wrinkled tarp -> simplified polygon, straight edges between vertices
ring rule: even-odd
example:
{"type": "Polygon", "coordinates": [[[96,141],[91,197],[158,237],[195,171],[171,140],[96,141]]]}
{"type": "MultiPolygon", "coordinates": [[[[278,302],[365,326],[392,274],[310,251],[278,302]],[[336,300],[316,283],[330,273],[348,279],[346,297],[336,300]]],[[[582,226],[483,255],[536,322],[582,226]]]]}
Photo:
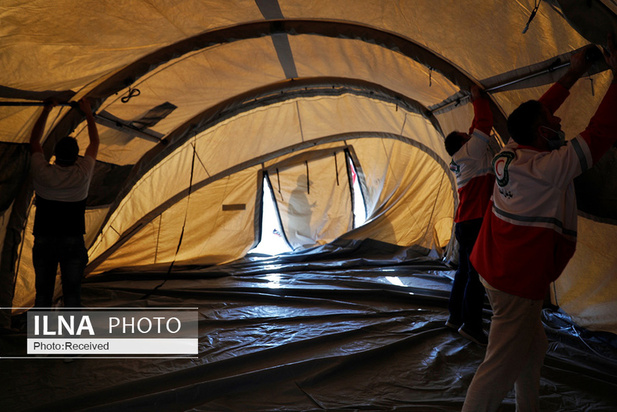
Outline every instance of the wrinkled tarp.
{"type": "MultiPolygon", "coordinates": [[[[384,266],[376,260],[348,260],[307,261],[297,256],[291,258],[249,259],[240,264],[204,269],[189,269],[172,274],[109,273],[84,283],[84,305],[92,307],[199,307],[199,356],[189,359],[98,359],[76,358],[70,363],[51,357],[28,359],[2,359],[0,409],[7,411],[45,410],[136,411],[378,410],[460,411],[467,388],[486,350],[444,327],[453,270],[445,264],[421,257],[406,263],[384,266]]],[[[546,308],[542,314],[550,345],[542,372],[541,403],[542,411],[613,411],[617,409],[617,340],[614,334],[588,331],[578,327],[561,310],[546,308]]],[[[25,354],[25,332],[14,332],[0,337],[2,356],[25,354]]],[[[513,393],[509,393],[501,411],[514,411],[513,393]]],[[[490,307],[485,305],[485,327],[489,327],[490,307]]]]}

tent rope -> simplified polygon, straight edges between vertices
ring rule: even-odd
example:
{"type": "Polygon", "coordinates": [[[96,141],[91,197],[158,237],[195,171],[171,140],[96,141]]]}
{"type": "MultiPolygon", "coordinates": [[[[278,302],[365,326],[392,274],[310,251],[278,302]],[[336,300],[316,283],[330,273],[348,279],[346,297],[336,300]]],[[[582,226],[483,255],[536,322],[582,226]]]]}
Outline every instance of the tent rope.
{"type": "Polygon", "coordinates": [[[140,95],[140,90],[136,88],[132,88],[130,86],[127,95],[123,96],[121,99],[122,103],[128,103],[132,98],[140,95]]]}
{"type": "Polygon", "coordinates": [[[309,170],[308,161],[305,161],[306,171],[306,176],[307,190],[307,194],[310,194],[310,187],[309,170]]]}
{"type": "Polygon", "coordinates": [[[276,168],[277,182],[278,188],[278,192],[281,197],[281,201],[283,201],[283,196],[281,190],[281,186],[280,179],[279,170],[280,169],[276,168]]]}
{"type": "Polygon", "coordinates": [[[533,10],[532,11],[530,16],[527,22],[525,27],[522,32],[524,34],[527,32],[532,21],[534,19],[539,8],[540,2],[540,0],[537,0],[537,1],[533,10]]]}
{"type": "Polygon", "coordinates": [[[336,179],[337,186],[340,186],[339,179],[339,175],[337,157],[337,153],[335,152],[333,152],[334,158],[335,167],[336,179]]]}

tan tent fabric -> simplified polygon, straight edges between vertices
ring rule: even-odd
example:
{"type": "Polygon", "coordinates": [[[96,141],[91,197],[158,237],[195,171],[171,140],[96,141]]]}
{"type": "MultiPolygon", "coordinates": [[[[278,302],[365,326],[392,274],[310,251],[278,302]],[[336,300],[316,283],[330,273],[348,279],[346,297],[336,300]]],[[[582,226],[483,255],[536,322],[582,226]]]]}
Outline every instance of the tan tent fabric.
{"type": "Polygon", "coordinates": [[[320,158],[296,162],[291,165],[276,167],[276,180],[272,183],[277,187],[275,197],[282,220],[282,225],[292,248],[306,248],[333,241],[353,228],[353,211],[351,205],[352,198],[346,168],[345,153],[341,151],[325,153],[320,158]]]}
{"type": "MultiPolygon", "coordinates": [[[[30,1],[5,0],[0,7],[0,46],[3,70],[0,74],[0,249],[0,306],[29,306],[33,303],[32,234],[32,189],[27,176],[29,135],[45,97],[75,101],[84,96],[94,99],[102,143],[87,212],[88,277],[120,267],[137,270],[174,265],[213,265],[242,258],[259,240],[263,172],[267,172],[272,182],[278,164],[281,187],[277,200],[283,226],[293,247],[320,245],[338,239],[373,239],[404,247],[416,247],[446,260],[453,249],[452,220],[458,197],[442,138],[452,130],[467,130],[473,115],[467,94],[472,83],[488,87],[498,140],[506,142],[505,118],[520,102],[539,97],[567,68],[567,54],[587,44],[604,42],[607,31],[616,29],[614,2],[540,1],[537,15],[529,22],[536,0],[379,1],[215,0],[101,2],[88,0],[30,1]],[[346,156],[356,162],[368,214],[367,224],[354,230],[346,156]],[[304,213],[290,199],[308,165],[311,219],[302,224],[297,219],[304,213]],[[561,56],[565,65],[555,70],[538,70],[561,56]]],[[[587,197],[579,227],[580,245],[572,262],[553,288],[554,298],[581,326],[615,332],[615,259],[609,248],[617,233],[614,185],[604,184],[587,197]]],[[[600,65],[572,89],[570,98],[557,113],[569,138],[584,128],[608,86],[610,74],[600,65]]],[[[51,111],[43,147],[49,158],[57,140],[69,133],[77,137],[83,152],[88,140],[83,115],[67,105],[51,111]]],[[[608,161],[595,178],[598,182],[615,173],[608,161]]]]}

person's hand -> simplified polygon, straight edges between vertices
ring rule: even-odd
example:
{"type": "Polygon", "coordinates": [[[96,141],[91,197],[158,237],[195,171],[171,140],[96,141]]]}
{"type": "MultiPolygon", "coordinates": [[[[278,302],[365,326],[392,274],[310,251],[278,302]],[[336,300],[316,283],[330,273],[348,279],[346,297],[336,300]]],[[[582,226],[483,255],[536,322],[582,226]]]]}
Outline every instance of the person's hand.
{"type": "Polygon", "coordinates": [[[588,54],[592,54],[594,51],[597,52],[597,49],[595,45],[588,45],[582,49],[578,52],[572,55],[570,59],[570,70],[574,72],[580,78],[584,73],[588,71],[591,66],[594,62],[592,59],[587,58],[588,54]]]}
{"type": "Polygon", "coordinates": [[[79,106],[82,111],[87,115],[92,113],[90,101],[86,98],[83,98],[79,100],[79,106]]]}
{"type": "Polygon", "coordinates": [[[606,62],[611,69],[613,73],[614,82],[617,74],[617,47],[616,47],[613,34],[612,33],[607,36],[607,47],[604,48],[604,57],[606,62]]]}
{"type": "Polygon", "coordinates": [[[50,99],[46,99],[43,103],[44,103],[43,110],[48,113],[55,107],[58,105],[58,101],[57,100],[53,98],[48,98],[50,99]]]}
{"type": "Polygon", "coordinates": [[[478,99],[483,97],[483,90],[478,86],[474,84],[471,88],[471,92],[472,100],[474,101],[478,99]]]}

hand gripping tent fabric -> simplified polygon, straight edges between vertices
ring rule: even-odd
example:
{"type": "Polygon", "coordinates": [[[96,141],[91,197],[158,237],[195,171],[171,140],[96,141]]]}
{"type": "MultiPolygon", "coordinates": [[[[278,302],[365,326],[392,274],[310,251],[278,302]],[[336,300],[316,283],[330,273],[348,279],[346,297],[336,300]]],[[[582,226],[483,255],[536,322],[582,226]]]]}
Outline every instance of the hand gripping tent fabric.
{"type": "MultiPolygon", "coordinates": [[[[85,96],[93,100],[101,143],[86,213],[87,280],[114,271],[174,273],[175,269],[220,266],[244,260],[262,238],[264,190],[273,198],[281,235],[294,255],[342,257],[341,251],[368,244],[389,245],[390,255],[382,261],[396,265],[421,256],[444,262],[456,260],[452,221],[457,204],[457,190],[442,139],[452,130],[467,130],[473,116],[468,93],[474,83],[488,91],[495,120],[494,133],[501,145],[508,141],[505,118],[520,102],[537,98],[568,69],[570,54],[590,43],[605,44],[607,32],[617,32],[616,6],[613,1],[525,0],[398,1],[326,0],[310,1],[265,0],[156,2],[137,0],[113,2],[61,0],[24,2],[7,0],[0,6],[2,59],[0,86],[0,307],[29,308],[34,303],[34,272],[32,266],[33,189],[28,176],[28,138],[45,98],[65,101],[51,112],[42,146],[49,159],[56,142],[68,134],[77,137],[82,153],[88,141],[85,117],[73,103],[85,96]],[[359,226],[353,211],[354,203],[363,202],[367,221],[359,226]],[[361,197],[350,196],[356,178],[361,197]]],[[[579,221],[577,253],[552,289],[552,299],[582,327],[617,333],[617,253],[612,245],[617,237],[616,152],[614,147],[592,170],[578,179],[579,221]]],[[[573,87],[571,96],[558,113],[569,139],[584,129],[610,82],[610,70],[600,61],[573,87]]],[[[3,325],[25,309],[2,310],[3,325]]]]}

